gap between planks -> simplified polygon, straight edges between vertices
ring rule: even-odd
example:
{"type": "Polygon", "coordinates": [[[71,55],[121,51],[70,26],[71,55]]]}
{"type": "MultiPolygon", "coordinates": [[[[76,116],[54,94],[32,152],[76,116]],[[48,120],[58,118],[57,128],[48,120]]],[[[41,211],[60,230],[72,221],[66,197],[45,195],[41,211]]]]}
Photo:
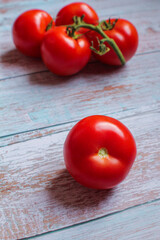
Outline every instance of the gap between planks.
{"type": "MultiPolygon", "coordinates": [[[[57,236],[54,238],[56,233],[58,233],[58,237],[61,237],[61,240],[67,238],[63,238],[61,234],[60,236],[59,233],[62,233],[63,235],[63,231],[68,230],[66,231],[70,230],[69,231],[73,228],[78,228],[87,224],[93,223],[97,224],[95,223],[100,220],[102,223],[102,220],[105,220],[112,216],[114,217],[115,216],[122,213],[122,214],[134,209],[139,211],[139,209],[145,207],[149,207],[157,203],[160,205],[160,198],[156,199],[153,200],[149,201],[148,201],[144,203],[135,205],[122,210],[118,211],[108,214],[83,222],[78,223],[65,227],[52,231],[47,232],[42,234],[36,235],[28,238],[24,238],[24,239],[29,240],[33,239],[41,240],[45,239],[48,240],[53,239],[60,240],[57,236]]],[[[113,233],[112,237],[114,235],[114,231],[113,233]]],[[[127,237],[126,239],[128,239],[128,234],[127,237]]],[[[82,236],[82,233],[81,234],[82,236]]],[[[71,235],[70,236],[71,238],[71,235]]],[[[106,238],[106,235],[105,236],[106,238]]]]}
{"type": "Polygon", "coordinates": [[[115,118],[117,117],[117,113],[121,112],[123,115],[129,108],[138,111],[141,109],[141,113],[146,107],[153,106],[159,103],[159,66],[160,54],[155,52],[149,59],[147,54],[133,59],[132,63],[122,68],[108,68],[101,64],[90,65],[84,69],[81,73],[66,80],[66,81],[60,78],[56,78],[50,73],[38,74],[31,78],[27,76],[18,78],[14,81],[0,82],[2,91],[1,98],[0,124],[1,126],[1,136],[7,136],[14,133],[28,131],[34,129],[39,129],[44,127],[79,119],[83,118],[87,115],[101,114],[108,113],[108,115],[115,113],[115,118]]]}
{"type": "MultiPolygon", "coordinates": [[[[57,134],[61,132],[69,131],[80,119],[62,123],[54,124],[50,126],[42,127],[42,128],[27,130],[29,131],[19,132],[0,137],[0,148],[3,147],[22,142],[28,141],[32,139],[41,138],[48,135],[57,134]]],[[[135,110],[137,109],[127,109],[127,111],[123,111],[124,114],[123,117],[121,116],[122,112],[121,110],[118,114],[118,112],[116,112],[116,116],[119,121],[140,115],[143,116],[154,113],[158,113],[160,107],[158,103],[157,105],[149,106],[149,110],[147,106],[145,110],[144,108],[142,113],[139,109],[139,111],[135,113],[135,110]]],[[[110,117],[114,117],[115,112],[114,114],[114,112],[110,114],[110,117]]],[[[103,115],[107,116],[109,115],[105,113],[103,115]]]]}

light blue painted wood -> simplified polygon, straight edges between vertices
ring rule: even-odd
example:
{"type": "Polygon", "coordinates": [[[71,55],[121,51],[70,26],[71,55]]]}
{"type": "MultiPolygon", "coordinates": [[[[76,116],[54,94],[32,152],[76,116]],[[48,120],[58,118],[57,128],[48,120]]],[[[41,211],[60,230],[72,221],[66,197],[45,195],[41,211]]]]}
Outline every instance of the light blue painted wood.
{"type": "MultiPolygon", "coordinates": [[[[159,0],[153,0],[152,2],[143,0],[140,1],[136,0],[130,0],[130,4],[127,4],[127,0],[121,0],[121,3],[117,0],[112,1],[109,3],[104,0],[97,2],[97,0],[86,0],[82,1],[85,2],[92,6],[97,11],[100,16],[106,16],[106,14],[112,15],[113,17],[113,14],[126,13],[130,13],[136,11],[142,12],[155,10],[160,8],[159,0]]],[[[17,13],[15,10],[15,7],[18,12],[22,9],[26,10],[31,9],[35,9],[35,8],[47,10],[52,11],[55,9],[55,15],[63,6],[76,1],[72,0],[60,0],[62,1],[56,0],[42,0],[32,1],[28,2],[27,0],[19,1],[21,0],[17,0],[11,1],[13,0],[8,0],[4,2],[0,2],[0,7],[2,15],[3,14],[5,14],[5,10],[13,12],[16,17],[17,13]]]]}
{"type": "Polygon", "coordinates": [[[152,240],[158,240],[160,235],[160,200],[154,202],[139,206],[134,207],[114,214],[90,221],[86,223],[77,225],[64,229],[50,233],[45,233],[47,234],[27,239],[40,240],[82,240],[86,239],[93,240],[118,240],[137,240],[141,239],[152,240]]]}
{"type": "MultiPolygon", "coordinates": [[[[137,54],[124,68],[117,69],[106,67],[101,64],[91,63],[79,74],[65,80],[48,72],[40,60],[34,60],[23,56],[15,50],[11,37],[11,27],[18,14],[30,8],[42,8],[54,16],[63,5],[73,1],[46,0],[30,1],[9,0],[0,2],[0,51],[1,57],[0,64],[0,79],[5,79],[0,82],[0,146],[4,146],[0,150],[0,239],[17,239],[67,227],[76,223],[80,223],[137,205],[160,197],[159,151],[160,147],[159,118],[160,88],[159,84],[160,74],[160,40],[160,29],[159,20],[160,4],[159,0],[147,1],[132,0],[110,1],[100,0],[86,1],[96,9],[101,19],[110,16],[117,15],[128,19],[137,26],[140,37],[140,42],[137,54]],[[78,119],[92,114],[106,114],[119,119],[129,127],[136,139],[138,150],[137,160],[126,180],[116,188],[108,192],[104,191],[94,191],[84,188],[74,181],[64,169],[64,164],[62,151],[64,140],[68,131],[78,119]]],[[[159,234],[159,202],[135,208],[87,223],[73,228],[55,232],[53,237],[44,234],[53,240],[68,236],[64,239],[88,239],[88,234],[94,239],[106,239],[107,233],[109,240],[114,239],[113,230],[116,239],[151,239],[155,240],[159,234]]]]}
{"type": "Polygon", "coordinates": [[[0,239],[4,239],[8,231],[8,239],[19,239],[66,227],[78,223],[93,219],[140,204],[159,198],[160,198],[160,176],[159,172],[160,166],[159,156],[160,142],[160,129],[158,125],[159,117],[159,112],[153,112],[132,116],[122,119],[124,124],[131,129],[136,140],[138,152],[136,160],[131,171],[126,179],[117,187],[109,191],[101,191],[88,189],[75,182],[65,169],[63,157],[63,144],[67,135],[68,131],[64,131],[40,138],[32,139],[29,141],[23,142],[0,148],[0,202],[0,239]]]}
{"type": "Polygon", "coordinates": [[[151,110],[159,101],[159,85],[160,71],[159,67],[160,63],[160,53],[155,53],[150,55],[143,55],[133,58],[124,68],[111,68],[99,63],[91,63],[80,73],[66,79],[58,77],[48,72],[15,78],[4,81],[0,81],[0,87],[1,91],[0,98],[0,137],[13,134],[63,123],[78,120],[88,115],[97,114],[102,114],[118,116],[120,111],[123,117],[123,112],[132,109],[141,113],[150,107],[151,110]]]}
{"type": "MultiPolygon", "coordinates": [[[[50,135],[54,134],[58,132],[67,131],[71,129],[77,121],[72,121],[61,124],[55,125],[49,127],[36,129],[37,130],[28,131],[6,136],[4,137],[0,137],[0,147],[4,147],[5,146],[10,145],[24,141],[27,141],[31,139],[40,138],[44,136],[50,135]]],[[[143,117],[147,115],[146,114],[151,117],[156,118],[156,113],[157,115],[160,106],[157,104],[158,105],[147,106],[143,108],[143,114],[141,108],[137,109],[128,109],[127,111],[123,111],[112,113],[110,115],[111,117],[116,118],[125,123],[125,124],[129,124],[129,118],[131,118],[134,116],[141,118],[143,122],[143,117]]],[[[135,127],[136,126],[131,126],[132,131],[134,131],[135,127]]]]}

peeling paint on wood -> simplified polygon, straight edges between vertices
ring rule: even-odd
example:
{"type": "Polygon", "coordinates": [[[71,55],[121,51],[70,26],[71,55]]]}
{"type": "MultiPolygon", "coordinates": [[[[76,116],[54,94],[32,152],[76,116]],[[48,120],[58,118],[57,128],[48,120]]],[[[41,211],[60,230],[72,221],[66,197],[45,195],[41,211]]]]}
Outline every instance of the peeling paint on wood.
{"type": "Polygon", "coordinates": [[[118,213],[90,221],[84,224],[73,225],[73,227],[50,233],[35,237],[30,239],[41,240],[68,240],[66,239],[75,240],[82,240],[86,239],[86,235],[91,240],[100,240],[98,239],[104,240],[108,239],[115,240],[119,239],[122,240],[126,240],[130,239],[135,240],[141,239],[154,240],[158,240],[160,235],[160,226],[156,223],[160,222],[160,201],[156,201],[154,202],[139,206],[134,207],[118,213]]]}
{"type": "Polygon", "coordinates": [[[66,79],[56,76],[49,72],[24,76],[13,79],[9,79],[6,81],[0,81],[1,94],[0,97],[0,105],[1,109],[0,114],[0,122],[1,128],[0,137],[5,136],[10,134],[28,131],[53,125],[78,120],[88,115],[97,114],[105,114],[110,115],[113,113],[122,112],[131,109],[137,109],[141,108],[143,113],[143,108],[159,103],[160,73],[159,64],[160,66],[160,53],[156,53],[149,55],[136,56],[132,61],[122,68],[114,68],[108,67],[99,63],[93,63],[88,65],[81,73],[66,79]]]}
{"type": "Polygon", "coordinates": [[[0,102],[0,239],[6,240],[17,239],[31,236],[59,229],[51,235],[42,235],[41,239],[54,239],[58,240],[69,239],[85,239],[89,232],[92,239],[121,239],[140,239],[159,240],[160,231],[159,224],[159,201],[154,200],[160,198],[160,160],[159,156],[160,142],[159,114],[160,104],[160,27],[159,23],[160,9],[160,0],[145,1],[133,0],[117,0],[109,2],[105,0],[92,0],[86,1],[96,9],[101,19],[116,16],[128,19],[135,24],[138,30],[140,39],[139,47],[136,56],[122,68],[108,67],[92,59],[86,68],[78,74],[64,79],[56,76],[49,72],[40,60],[25,57],[15,49],[11,36],[11,27],[17,15],[26,10],[36,8],[44,9],[54,16],[63,5],[74,0],[39,0],[35,1],[1,0],[0,6],[0,102]],[[137,159],[127,179],[117,187],[108,191],[98,191],[85,188],[74,181],[65,169],[62,152],[64,140],[70,128],[80,119],[90,114],[106,114],[121,120],[125,125],[129,127],[136,139],[138,150],[137,159]],[[134,205],[143,204],[149,201],[155,201],[138,207],[134,205]],[[100,217],[105,215],[106,218],[90,221],[100,217]],[[78,223],[78,227],[68,227],[78,223]],[[70,228],[62,230],[66,227],[70,228]]]}
{"type": "Polygon", "coordinates": [[[92,219],[130,207],[135,205],[144,203],[155,199],[160,198],[160,163],[159,159],[160,137],[160,130],[156,124],[153,124],[153,118],[155,123],[158,122],[159,116],[158,112],[123,119],[123,123],[131,130],[135,137],[137,143],[138,153],[137,158],[132,170],[126,180],[117,187],[111,190],[103,191],[90,190],[81,186],[72,179],[65,169],[63,158],[63,143],[67,134],[67,131],[28,141],[1,148],[0,153],[1,182],[0,191],[1,192],[0,209],[0,225],[1,227],[0,238],[4,237],[9,228],[9,237],[5,239],[16,238],[22,238],[65,227],[77,223],[92,219]],[[8,218],[11,225],[8,225],[8,218]]]}

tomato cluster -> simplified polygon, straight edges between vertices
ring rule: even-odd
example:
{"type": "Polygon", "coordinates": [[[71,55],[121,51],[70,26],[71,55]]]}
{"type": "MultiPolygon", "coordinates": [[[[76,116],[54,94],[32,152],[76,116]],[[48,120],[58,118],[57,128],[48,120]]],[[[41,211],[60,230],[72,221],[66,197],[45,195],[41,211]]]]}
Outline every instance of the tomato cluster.
{"type": "Polygon", "coordinates": [[[99,22],[99,18],[95,10],[85,3],[72,3],[62,8],[58,13],[54,21],[50,15],[46,11],[36,9],[27,11],[20,15],[15,21],[13,25],[13,40],[17,49],[27,56],[36,57],[41,57],[48,69],[54,73],[63,76],[71,75],[80,71],[89,61],[91,54],[91,48],[94,52],[93,53],[98,60],[111,65],[119,65],[123,64],[131,58],[135,54],[138,44],[138,35],[135,27],[129,21],[122,19],[114,20],[116,19],[111,19],[104,21],[102,25],[99,22]],[[78,26],[78,19],[77,21],[77,27],[75,21],[72,19],[80,17],[81,21],[78,26]],[[84,25],[81,28],[80,25],[84,25]]]}
{"type": "MultiPolygon", "coordinates": [[[[36,57],[42,57],[43,61],[49,70],[58,75],[65,76],[74,74],[80,71],[89,61],[91,54],[91,49],[97,59],[104,63],[112,65],[119,65],[123,64],[131,58],[135,54],[138,44],[138,35],[135,27],[129,21],[122,19],[110,19],[100,22],[97,14],[95,10],[85,3],[71,3],[60,10],[56,17],[55,22],[48,13],[42,10],[29,10],[20,15],[13,24],[13,40],[18,50],[27,56],[36,57]]],[[[127,175],[136,157],[136,145],[133,137],[129,130],[118,120],[109,117],[98,115],[85,118],[80,121],[72,128],[67,137],[64,146],[64,158],[66,166],[71,175],[81,184],[91,188],[102,189],[112,188],[121,182],[127,175]]]]}

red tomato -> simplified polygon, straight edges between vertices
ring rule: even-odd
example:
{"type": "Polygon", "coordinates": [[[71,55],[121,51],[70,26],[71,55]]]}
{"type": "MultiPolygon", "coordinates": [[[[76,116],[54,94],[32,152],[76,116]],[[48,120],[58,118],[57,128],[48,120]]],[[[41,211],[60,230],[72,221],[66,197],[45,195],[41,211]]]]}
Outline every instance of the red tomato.
{"type": "Polygon", "coordinates": [[[85,36],[82,36],[77,39],[74,39],[67,35],[66,27],[62,26],[59,26],[48,32],[44,37],[41,48],[41,53],[43,61],[50,71],[58,75],[63,76],[71,75],[76,73],[80,71],[88,62],[90,58],[91,53],[90,46],[89,42],[85,36]]]}
{"type": "Polygon", "coordinates": [[[84,20],[87,24],[88,23],[96,25],[98,23],[99,19],[97,14],[93,8],[87,4],[85,3],[79,2],[75,2],[77,3],[72,3],[67,5],[61,9],[58,13],[56,18],[55,23],[57,26],[62,25],[68,25],[73,23],[73,17],[76,16],[80,17],[84,14],[85,15],[84,20]]]}
{"type": "MultiPolygon", "coordinates": [[[[138,34],[136,29],[133,24],[126,20],[122,19],[118,19],[118,20],[112,30],[103,31],[107,34],[107,36],[113,39],[116,43],[120,49],[126,61],[128,61],[135,53],[137,49],[138,45],[138,34]]],[[[107,42],[105,42],[106,46],[110,48],[110,51],[105,54],[101,56],[95,53],[95,57],[102,62],[111,65],[121,65],[121,63],[119,59],[114,51],[109,45],[107,42]]],[[[93,32],[88,33],[88,36],[90,40],[94,42],[94,46],[97,50],[98,48],[98,42],[97,37],[102,40],[102,38],[98,33],[91,31],[93,32]]],[[[112,23],[116,20],[115,19],[111,19],[111,23],[112,23]]],[[[108,20],[105,22],[109,22],[108,20]]]]}
{"type": "Polygon", "coordinates": [[[110,117],[100,115],[96,115],[87,117],[78,122],[71,130],[68,135],[65,141],[64,148],[64,158],[66,166],[71,175],[80,183],[85,186],[90,188],[101,189],[108,189],[113,187],[120,183],[127,175],[131,168],[136,156],[136,145],[133,137],[131,133],[126,126],[117,120],[110,117]]]}
{"type": "MultiPolygon", "coordinates": [[[[13,25],[13,31],[12,29],[14,43],[17,49],[27,56],[36,57],[40,57],[40,46],[47,27],[50,22],[51,24],[52,18],[47,12],[46,12],[42,10],[38,10],[34,9],[36,10],[30,10],[23,13],[16,19],[13,25]]],[[[53,24],[54,26],[54,21],[53,24]]]]}

